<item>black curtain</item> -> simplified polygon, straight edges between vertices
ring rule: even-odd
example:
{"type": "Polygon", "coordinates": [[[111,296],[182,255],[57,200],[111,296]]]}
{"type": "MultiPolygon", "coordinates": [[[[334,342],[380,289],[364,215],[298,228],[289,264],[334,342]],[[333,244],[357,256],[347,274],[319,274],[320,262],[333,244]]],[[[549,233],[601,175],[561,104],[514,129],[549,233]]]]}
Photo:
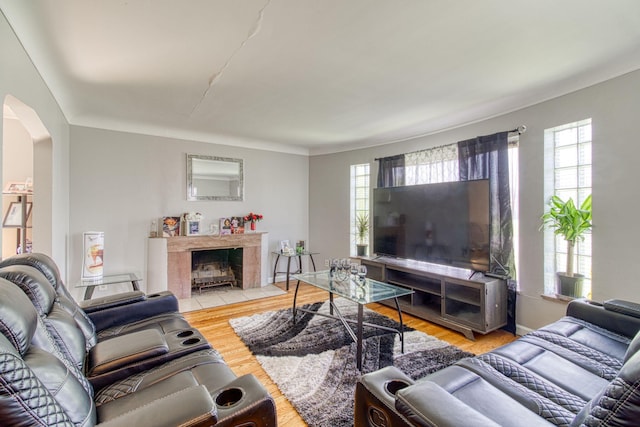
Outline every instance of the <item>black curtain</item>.
{"type": "Polygon", "coordinates": [[[507,309],[508,323],[505,329],[515,334],[515,268],[513,246],[513,230],[509,178],[508,153],[508,132],[501,132],[492,135],[482,136],[467,140],[458,142],[459,164],[459,175],[461,180],[489,179],[490,191],[490,210],[491,214],[490,247],[491,258],[490,271],[510,275],[508,290],[509,299],[507,309]]]}
{"type": "Polygon", "coordinates": [[[377,159],[379,162],[377,185],[378,188],[401,186],[405,185],[405,158],[404,154],[394,156],[377,159]]]}

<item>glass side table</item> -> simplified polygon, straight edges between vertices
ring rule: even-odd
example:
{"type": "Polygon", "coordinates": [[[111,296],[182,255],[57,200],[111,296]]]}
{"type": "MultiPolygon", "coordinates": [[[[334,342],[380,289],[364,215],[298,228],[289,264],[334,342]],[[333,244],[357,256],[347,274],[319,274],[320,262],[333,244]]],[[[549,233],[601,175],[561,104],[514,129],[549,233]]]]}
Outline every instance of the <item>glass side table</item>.
{"type": "Polygon", "coordinates": [[[273,251],[272,254],[276,255],[276,259],[274,264],[273,279],[275,283],[276,273],[286,273],[286,290],[289,290],[290,275],[302,273],[302,257],[307,256],[309,257],[313,267],[314,273],[316,270],[315,262],[313,256],[319,254],[318,252],[303,251],[303,252],[292,254],[284,254],[277,251],[273,251]],[[279,261],[280,257],[287,257],[287,267],[286,271],[277,271],[279,261]],[[296,257],[297,267],[295,271],[291,271],[291,260],[296,257]]]}
{"type": "Polygon", "coordinates": [[[78,282],[75,287],[78,288],[85,288],[84,296],[84,300],[91,299],[96,286],[107,286],[120,283],[131,283],[133,290],[138,291],[140,290],[138,282],[142,280],[133,273],[122,273],[124,274],[104,275],[103,276],[89,279],[83,279],[78,282]]]}

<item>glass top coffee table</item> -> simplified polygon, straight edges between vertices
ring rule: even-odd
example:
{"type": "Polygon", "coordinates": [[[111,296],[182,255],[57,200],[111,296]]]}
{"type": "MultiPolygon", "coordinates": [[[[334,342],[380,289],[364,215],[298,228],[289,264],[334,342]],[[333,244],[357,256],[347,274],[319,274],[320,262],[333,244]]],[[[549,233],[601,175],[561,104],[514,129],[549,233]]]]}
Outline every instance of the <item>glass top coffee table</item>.
{"type": "Polygon", "coordinates": [[[361,279],[356,276],[347,273],[341,276],[335,273],[331,277],[328,271],[321,271],[292,275],[297,281],[293,302],[293,320],[295,324],[297,311],[302,311],[340,320],[353,340],[356,344],[356,363],[359,371],[362,367],[362,348],[363,326],[372,327],[385,330],[399,334],[401,342],[401,351],[404,352],[404,329],[402,315],[397,298],[412,294],[413,290],[408,289],[367,278],[361,279]],[[363,308],[366,304],[383,301],[383,300],[394,299],[399,319],[399,329],[395,329],[379,325],[363,322],[363,308]],[[300,282],[304,282],[329,292],[330,310],[329,315],[302,308],[296,308],[296,300],[300,282]],[[358,304],[357,321],[344,318],[334,303],[334,294],[358,304]],[[350,323],[356,323],[356,331],[351,327],[350,323]]]}

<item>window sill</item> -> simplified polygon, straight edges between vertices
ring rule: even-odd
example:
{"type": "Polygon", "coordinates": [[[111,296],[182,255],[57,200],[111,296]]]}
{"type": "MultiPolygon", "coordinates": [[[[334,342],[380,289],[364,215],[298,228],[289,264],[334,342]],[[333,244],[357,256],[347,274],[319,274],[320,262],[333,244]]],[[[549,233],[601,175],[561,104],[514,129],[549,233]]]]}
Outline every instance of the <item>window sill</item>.
{"type": "Polygon", "coordinates": [[[546,300],[562,304],[567,304],[576,298],[555,294],[541,294],[541,297],[545,300],[546,300]]]}

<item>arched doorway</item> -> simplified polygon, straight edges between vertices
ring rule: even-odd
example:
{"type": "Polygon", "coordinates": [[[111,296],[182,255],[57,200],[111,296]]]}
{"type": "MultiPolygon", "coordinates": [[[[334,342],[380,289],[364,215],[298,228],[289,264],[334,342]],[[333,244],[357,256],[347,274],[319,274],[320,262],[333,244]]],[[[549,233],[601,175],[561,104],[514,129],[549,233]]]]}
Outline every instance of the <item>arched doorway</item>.
{"type": "MultiPolygon", "coordinates": [[[[32,203],[30,224],[32,228],[27,234],[33,243],[32,248],[34,252],[52,253],[52,171],[52,140],[50,134],[34,110],[13,96],[7,95],[4,100],[3,107],[3,128],[2,143],[13,146],[5,155],[30,156],[30,159],[2,158],[3,170],[2,189],[6,190],[9,183],[4,180],[15,182],[26,181],[30,179],[33,184],[33,194],[26,200],[32,203]],[[9,164],[13,167],[10,172],[17,180],[12,180],[9,174],[5,177],[5,169],[10,169],[9,164]],[[5,138],[16,138],[20,140],[8,142],[5,138]],[[29,147],[18,147],[30,143],[29,147]],[[24,165],[22,173],[19,165],[24,165]]],[[[6,203],[11,203],[15,197],[3,194],[3,213],[9,207],[6,203]]],[[[7,245],[3,240],[3,257],[11,255],[13,242],[7,245]]]]}

